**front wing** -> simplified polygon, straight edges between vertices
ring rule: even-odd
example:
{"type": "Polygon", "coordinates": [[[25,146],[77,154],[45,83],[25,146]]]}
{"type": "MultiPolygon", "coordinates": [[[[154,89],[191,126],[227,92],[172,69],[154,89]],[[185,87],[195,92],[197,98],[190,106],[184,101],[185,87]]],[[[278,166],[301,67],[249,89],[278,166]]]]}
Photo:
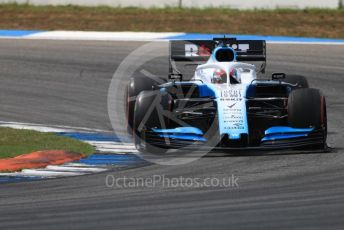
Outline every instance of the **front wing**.
{"type": "Polygon", "coordinates": [[[155,129],[143,131],[143,138],[145,143],[161,148],[178,149],[194,151],[198,151],[221,150],[225,151],[238,150],[265,150],[294,149],[307,148],[316,146],[318,148],[326,146],[325,134],[325,130],[321,129],[307,128],[309,129],[297,129],[289,127],[277,126],[279,127],[271,127],[265,131],[265,135],[262,139],[259,145],[249,146],[251,145],[236,147],[216,145],[209,143],[198,128],[188,127],[181,127],[174,129],[155,129]]]}

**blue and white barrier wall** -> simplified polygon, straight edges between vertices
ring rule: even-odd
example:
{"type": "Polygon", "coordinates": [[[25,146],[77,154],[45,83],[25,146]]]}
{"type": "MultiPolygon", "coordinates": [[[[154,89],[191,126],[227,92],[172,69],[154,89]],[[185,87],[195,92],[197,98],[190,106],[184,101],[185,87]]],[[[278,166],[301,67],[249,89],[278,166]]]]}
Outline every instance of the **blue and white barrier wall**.
{"type": "MultiPolygon", "coordinates": [[[[36,39],[59,40],[93,40],[116,41],[150,41],[173,40],[202,39],[208,40],[214,37],[223,37],[225,34],[209,34],[187,33],[164,33],[142,32],[96,32],[74,31],[42,31],[20,30],[0,30],[0,38],[7,39],[5,38],[18,39],[36,39]]],[[[295,43],[324,44],[344,44],[344,39],[313,38],[283,36],[244,35],[226,34],[226,37],[235,37],[239,39],[260,40],[265,40],[269,43],[295,43]]]]}

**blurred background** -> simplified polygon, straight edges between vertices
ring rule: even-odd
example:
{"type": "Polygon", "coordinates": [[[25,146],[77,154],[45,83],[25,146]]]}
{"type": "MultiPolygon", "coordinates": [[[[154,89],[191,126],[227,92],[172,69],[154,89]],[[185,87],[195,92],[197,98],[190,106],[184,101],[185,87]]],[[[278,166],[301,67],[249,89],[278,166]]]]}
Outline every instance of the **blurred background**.
{"type": "Polygon", "coordinates": [[[157,32],[177,32],[258,35],[268,35],[327,38],[344,38],[344,17],[343,0],[257,0],[248,0],[242,1],[232,0],[111,0],[0,0],[0,29],[31,30],[70,30],[93,31],[134,31],[157,32]]]}
{"type": "Polygon", "coordinates": [[[247,9],[266,8],[270,9],[279,8],[314,8],[312,7],[321,8],[333,8],[342,7],[343,0],[286,0],[246,0],[244,1],[230,0],[163,0],[0,0],[0,3],[14,3],[23,4],[46,5],[70,5],[93,6],[101,6],[124,7],[191,7],[195,8],[214,7],[226,7],[240,9],[247,9]]]}

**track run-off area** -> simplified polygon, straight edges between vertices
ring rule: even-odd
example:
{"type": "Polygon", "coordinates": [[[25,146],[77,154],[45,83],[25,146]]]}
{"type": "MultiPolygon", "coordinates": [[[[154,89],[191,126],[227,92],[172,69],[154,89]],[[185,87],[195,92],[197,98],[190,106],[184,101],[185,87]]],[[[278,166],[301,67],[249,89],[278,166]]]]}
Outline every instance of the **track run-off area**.
{"type": "MultiPolygon", "coordinates": [[[[318,229],[328,228],[335,229],[342,229],[344,208],[344,139],[342,133],[344,129],[344,79],[344,45],[304,44],[276,44],[268,43],[267,48],[267,76],[273,72],[285,72],[291,74],[301,74],[307,76],[312,87],[321,89],[326,96],[329,132],[328,144],[335,149],[329,153],[288,153],[278,152],[260,155],[209,155],[187,165],[165,166],[149,164],[121,169],[114,167],[101,172],[72,177],[61,177],[53,179],[0,184],[0,229],[35,229],[39,228],[60,229],[169,229],[186,228],[209,229],[318,229]],[[165,187],[161,186],[139,187],[115,187],[107,186],[106,179],[109,174],[114,177],[141,178],[150,178],[158,175],[168,178],[222,178],[233,175],[238,178],[238,186],[234,188],[222,187],[165,187]]],[[[113,75],[119,65],[126,56],[145,43],[136,41],[80,41],[0,39],[0,93],[1,101],[0,120],[4,122],[15,122],[23,124],[39,124],[45,127],[83,127],[87,129],[111,133],[112,129],[107,108],[108,89],[113,75]]],[[[169,61],[165,58],[154,60],[145,67],[155,74],[167,74],[169,61]]],[[[125,124],[117,124],[116,132],[125,135],[125,124]]],[[[168,42],[157,42],[157,49],[168,49],[168,42]]],[[[123,100],[119,97],[117,106],[122,106],[123,100]]]]}

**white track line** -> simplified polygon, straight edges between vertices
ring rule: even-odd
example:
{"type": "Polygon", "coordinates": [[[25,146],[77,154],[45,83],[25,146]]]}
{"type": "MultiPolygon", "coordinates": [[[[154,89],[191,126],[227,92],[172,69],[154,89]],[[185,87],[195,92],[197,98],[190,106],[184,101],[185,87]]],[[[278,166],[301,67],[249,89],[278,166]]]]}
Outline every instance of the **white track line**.
{"type": "Polygon", "coordinates": [[[89,173],[94,173],[107,171],[107,169],[105,168],[86,167],[79,167],[63,166],[65,165],[59,166],[54,165],[50,165],[45,168],[50,171],[63,172],[72,172],[89,173]]]}
{"type": "Polygon", "coordinates": [[[166,33],[144,32],[107,32],[85,31],[50,31],[44,32],[36,33],[22,37],[22,39],[41,39],[46,40],[44,39],[53,40],[82,40],[103,41],[158,41],[164,38],[169,37],[184,35],[184,33],[166,33]]]}
{"type": "Polygon", "coordinates": [[[53,171],[42,169],[25,169],[20,172],[23,176],[30,176],[47,177],[59,177],[76,176],[85,175],[85,173],[77,172],[67,172],[53,171]]]}
{"type": "Polygon", "coordinates": [[[119,145],[118,143],[114,144],[104,144],[98,143],[96,144],[90,144],[92,145],[97,149],[95,150],[99,153],[114,153],[118,154],[127,153],[134,153],[138,152],[135,147],[130,146],[126,147],[127,146],[119,145]]]}
{"type": "Polygon", "coordinates": [[[21,129],[37,131],[42,132],[50,132],[54,133],[63,132],[67,132],[69,131],[65,129],[53,128],[41,126],[30,126],[14,124],[0,124],[0,127],[4,127],[16,129],[21,129]]]}
{"type": "Polygon", "coordinates": [[[81,163],[77,163],[69,162],[71,163],[66,163],[61,166],[73,167],[80,168],[85,168],[89,167],[94,168],[103,168],[107,169],[106,165],[105,167],[103,167],[98,165],[94,165],[81,163]]]}
{"type": "Polygon", "coordinates": [[[301,42],[297,41],[266,41],[267,44],[285,44],[289,45],[287,44],[294,45],[344,45],[344,42],[308,42],[304,41],[306,42],[299,41],[301,42]]]}
{"type": "MultiPolygon", "coordinates": [[[[169,38],[177,37],[177,39],[182,39],[185,35],[184,39],[188,40],[188,33],[158,32],[110,32],[88,31],[44,31],[22,36],[0,36],[0,39],[20,39],[53,40],[67,40],[82,41],[86,40],[91,41],[144,41],[165,42],[169,40],[169,38]]],[[[294,37],[289,42],[287,37],[286,40],[282,41],[274,40],[269,40],[269,38],[262,38],[259,36],[255,38],[266,40],[270,44],[291,44],[314,45],[344,45],[343,39],[338,39],[341,41],[334,41],[332,42],[328,40],[326,41],[307,41],[306,37],[304,41],[302,37],[298,42],[294,37]]],[[[203,36],[204,34],[200,35],[203,36]]]]}
{"type": "Polygon", "coordinates": [[[123,149],[109,148],[96,148],[97,152],[100,153],[105,153],[120,154],[126,154],[131,153],[135,154],[139,152],[136,150],[127,150],[123,149]]]}
{"type": "Polygon", "coordinates": [[[112,153],[121,154],[132,153],[136,153],[138,152],[133,144],[115,142],[111,142],[93,141],[84,141],[94,146],[99,153],[112,153]]]}
{"type": "MultiPolygon", "coordinates": [[[[24,169],[20,172],[6,173],[0,173],[0,176],[17,177],[36,177],[49,178],[66,177],[73,176],[77,176],[98,172],[102,172],[107,170],[106,168],[101,171],[101,168],[97,169],[97,172],[95,169],[91,168],[84,168],[88,170],[82,170],[82,168],[81,167],[79,171],[77,166],[72,171],[72,167],[67,167],[66,169],[62,170],[62,168],[55,168],[52,166],[47,166],[46,168],[30,169],[24,169]]],[[[59,166],[62,167],[64,166],[59,166]]]]}
{"type": "Polygon", "coordinates": [[[93,132],[111,133],[111,130],[91,129],[92,128],[78,127],[68,126],[50,125],[48,126],[44,124],[26,123],[18,122],[14,122],[0,121],[0,127],[7,127],[21,129],[25,129],[43,132],[93,132]]]}
{"type": "Polygon", "coordinates": [[[85,141],[85,142],[95,146],[100,146],[98,147],[107,146],[111,146],[123,149],[135,149],[135,145],[131,143],[118,142],[108,141],[85,141]]]}

